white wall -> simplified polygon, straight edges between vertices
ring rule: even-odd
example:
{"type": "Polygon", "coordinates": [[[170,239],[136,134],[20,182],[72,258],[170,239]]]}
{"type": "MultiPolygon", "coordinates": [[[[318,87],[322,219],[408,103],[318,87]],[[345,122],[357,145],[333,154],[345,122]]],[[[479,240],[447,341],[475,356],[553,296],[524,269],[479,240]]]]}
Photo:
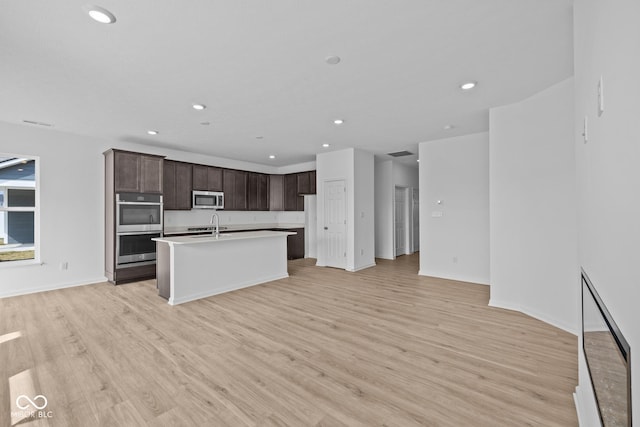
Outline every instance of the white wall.
{"type": "MultiPolygon", "coordinates": [[[[395,162],[391,160],[375,162],[374,174],[375,178],[375,256],[380,258],[391,259],[395,259],[395,248],[394,199],[396,186],[405,187],[411,189],[419,187],[419,183],[418,168],[409,166],[395,162]]],[[[412,198],[411,190],[407,197],[412,198]]],[[[409,232],[410,224],[407,224],[407,231],[409,232]]],[[[411,254],[413,248],[407,248],[411,254]]]]}
{"type": "Polygon", "coordinates": [[[375,220],[374,189],[374,157],[372,153],[367,152],[360,150],[354,150],[354,260],[353,264],[348,270],[355,271],[370,267],[375,265],[375,220]]]}
{"type": "MultiPolygon", "coordinates": [[[[267,173],[281,173],[280,169],[251,163],[118,141],[110,141],[24,125],[17,125],[0,122],[1,152],[40,157],[40,195],[41,217],[40,228],[42,265],[33,265],[22,266],[7,264],[0,266],[0,297],[104,281],[104,159],[102,153],[111,147],[166,156],[171,159],[267,173]],[[68,270],[59,270],[61,262],[68,262],[68,270]]],[[[304,222],[304,214],[300,212],[278,214],[278,222],[304,222]]],[[[255,213],[241,212],[233,218],[239,223],[254,218],[255,213]]],[[[314,163],[305,163],[291,168],[306,169],[314,163]]],[[[196,223],[203,223],[199,218],[196,223]]]]}
{"type": "Polygon", "coordinates": [[[577,236],[575,194],[575,165],[573,145],[573,79],[568,79],[516,104],[490,109],[490,165],[491,265],[491,305],[519,310],[576,334],[578,330],[577,304],[578,290],[577,236]]]}
{"type": "Polygon", "coordinates": [[[393,160],[375,162],[374,169],[375,203],[375,256],[379,258],[394,259],[394,250],[393,207],[393,160]]]}
{"type": "Polygon", "coordinates": [[[375,265],[374,254],[375,248],[374,231],[374,163],[372,154],[351,148],[332,152],[318,154],[316,159],[317,171],[317,243],[317,266],[326,266],[326,257],[324,237],[324,181],[345,179],[347,212],[346,270],[353,271],[375,265]]]}
{"type": "Polygon", "coordinates": [[[304,210],[305,222],[305,258],[317,258],[317,229],[318,225],[317,214],[317,195],[305,195],[304,200],[305,212],[304,210]]]}
{"type": "Polygon", "coordinates": [[[40,182],[40,252],[42,264],[21,266],[8,264],[0,266],[0,297],[104,280],[104,224],[103,199],[104,189],[102,145],[77,136],[49,130],[34,129],[29,127],[0,123],[1,152],[39,157],[40,182]],[[68,270],[60,270],[59,264],[68,261],[68,270]]]}
{"type": "Polygon", "coordinates": [[[420,275],[432,276],[484,284],[489,284],[489,133],[480,133],[420,143],[419,147],[420,169],[419,174],[420,198],[420,275]],[[442,212],[442,217],[431,216],[435,212],[442,212]],[[442,201],[441,205],[436,204],[438,200],[442,201]]]}
{"type": "MultiPolygon", "coordinates": [[[[581,0],[574,3],[575,122],[573,131],[578,181],[578,191],[579,263],[584,268],[631,347],[632,366],[633,416],[637,422],[640,416],[640,289],[638,276],[640,231],[640,169],[638,165],[640,150],[636,125],[640,116],[640,56],[638,52],[640,36],[640,2],[633,0],[606,2],[591,0],[581,0]],[[597,113],[597,83],[601,75],[604,81],[604,113],[599,117],[597,113]],[[581,135],[584,116],[588,117],[588,143],[584,143],[581,135]]],[[[594,412],[593,396],[580,342],[579,344],[579,387],[576,394],[582,425],[599,425],[594,412]]]]}

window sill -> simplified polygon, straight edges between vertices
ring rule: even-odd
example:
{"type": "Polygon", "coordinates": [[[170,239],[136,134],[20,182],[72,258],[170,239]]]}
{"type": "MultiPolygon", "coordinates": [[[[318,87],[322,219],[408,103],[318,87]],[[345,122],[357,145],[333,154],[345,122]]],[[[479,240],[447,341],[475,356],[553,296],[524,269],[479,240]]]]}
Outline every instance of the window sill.
{"type": "Polygon", "coordinates": [[[6,261],[0,262],[0,270],[7,268],[21,267],[36,266],[41,266],[45,264],[39,260],[35,259],[30,259],[28,260],[6,261]]]}

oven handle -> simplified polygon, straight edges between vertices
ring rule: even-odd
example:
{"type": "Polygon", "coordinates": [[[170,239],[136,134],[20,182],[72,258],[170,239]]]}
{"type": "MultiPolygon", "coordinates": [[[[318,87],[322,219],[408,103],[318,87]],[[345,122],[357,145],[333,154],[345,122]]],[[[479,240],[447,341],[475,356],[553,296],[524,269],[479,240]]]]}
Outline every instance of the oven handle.
{"type": "Polygon", "coordinates": [[[116,234],[119,236],[134,235],[153,234],[158,234],[161,236],[162,236],[162,232],[160,231],[142,231],[134,232],[136,231],[132,232],[117,232],[116,234]]]}
{"type": "Polygon", "coordinates": [[[129,202],[121,201],[117,201],[115,202],[119,205],[154,205],[161,206],[164,204],[161,202],[129,202]]]}

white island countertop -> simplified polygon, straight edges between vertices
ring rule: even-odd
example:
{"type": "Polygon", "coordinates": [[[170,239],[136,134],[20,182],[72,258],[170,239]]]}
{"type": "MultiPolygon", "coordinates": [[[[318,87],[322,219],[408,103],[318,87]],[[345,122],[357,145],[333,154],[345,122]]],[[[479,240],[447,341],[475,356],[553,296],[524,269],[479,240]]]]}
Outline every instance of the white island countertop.
{"type": "Polygon", "coordinates": [[[284,235],[294,235],[294,232],[272,231],[247,231],[243,232],[224,232],[215,237],[213,234],[204,234],[193,236],[183,236],[171,237],[167,236],[158,238],[151,239],[157,242],[180,245],[191,244],[213,243],[247,239],[253,239],[266,238],[284,235]]]}
{"type": "Polygon", "coordinates": [[[154,238],[157,244],[157,282],[159,295],[167,299],[169,304],[175,305],[263,283],[288,277],[287,266],[287,238],[296,232],[272,231],[227,232],[216,237],[212,234],[154,238]]]}
{"type": "MultiPolygon", "coordinates": [[[[271,230],[287,230],[305,228],[305,223],[254,223],[252,224],[221,224],[219,228],[221,232],[246,231],[271,230]]],[[[163,232],[166,237],[174,234],[199,234],[213,228],[211,224],[206,224],[206,225],[174,226],[165,226],[163,232]]]]}

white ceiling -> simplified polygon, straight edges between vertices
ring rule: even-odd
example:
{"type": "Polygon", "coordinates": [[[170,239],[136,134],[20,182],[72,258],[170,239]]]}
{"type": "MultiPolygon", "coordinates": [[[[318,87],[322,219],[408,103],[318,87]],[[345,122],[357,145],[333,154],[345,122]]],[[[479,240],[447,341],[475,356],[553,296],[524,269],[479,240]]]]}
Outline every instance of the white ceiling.
{"type": "MultiPolygon", "coordinates": [[[[3,0],[0,16],[0,121],[17,123],[29,120],[53,124],[55,129],[120,141],[130,141],[276,166],[280,166],[314,160],[323,143],[331,144],[329,150],[356,146],[378,154],[402,150],[417,152],[418,142],[488,130],[488,108],[518,101],[572,75],[572,8],[570,0],[309,0],[185,0],[96,0],[118,18],[116,24],[106,25],[92,21],[84,11],[85,2],[73,0],[3,0]],[[475,90],[463,93],[458,86],[469,79],[480,82],[475,90]],[[333,66],[323,62],[328,55],[338,55],[343,61],[333,66]],[[191,109],[191,103],[205,103],[208,108],[201,112],[191,109]],[[145,134],[148,128],[160,131],[156,137],[145,134]],[[340,127],[333,124],[335,117],[346,120],[340,127]],[[447,123],[456,126],[450,131],[442,129],[447,123]]],[[[415,155],[405,160],[415,164],[415,155]]]]}

